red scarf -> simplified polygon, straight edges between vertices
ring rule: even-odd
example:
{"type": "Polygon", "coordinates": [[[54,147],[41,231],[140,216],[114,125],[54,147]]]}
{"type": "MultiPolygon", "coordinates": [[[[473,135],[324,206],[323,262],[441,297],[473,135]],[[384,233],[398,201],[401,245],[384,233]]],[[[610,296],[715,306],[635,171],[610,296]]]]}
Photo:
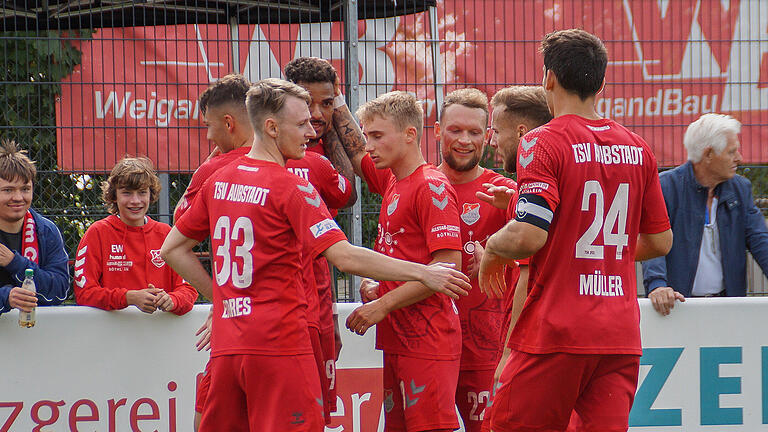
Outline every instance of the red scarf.
{"type": "Polygon", "coordinates": [[[33,217],[30,211],[27,211],[25,215],[22,233],[22,249],[24,257],[37,264],[39,263],[39,248],[36,229],[36,225],[33,217]]]}

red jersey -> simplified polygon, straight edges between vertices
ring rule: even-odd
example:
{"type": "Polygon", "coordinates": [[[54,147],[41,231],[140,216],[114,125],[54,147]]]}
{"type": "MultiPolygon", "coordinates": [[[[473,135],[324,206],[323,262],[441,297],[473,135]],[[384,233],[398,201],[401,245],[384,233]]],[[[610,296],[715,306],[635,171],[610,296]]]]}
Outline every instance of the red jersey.
{"type": "MultiPolygon", "coordinates": [[[[460,230],[456,195],[445,175],[429,164],[420,165],[410,176],[398,181],[389,169],[377,170],[368,154],[362,161],[362,170],[369,189],[383,197],[375,249],[382,254],[416,263],[427,264],[433,260],[432,253],[442,249],[461,250],[460,230]]],[[[392,312],[377,325],[377,347],[389,354],[402,354],[414,357],[451,360],[459,359],[461,347],[461,334],[458,312],[451,298],[441,294],[435,294],[419,302],[392,312]]],[[[381,281],[378,290],[379,298],[400,286],[403,282],[381,281]]]]}
{"type": "Polygon", "coordinates": [[[318,154],[322,156],[326,156],[326,155],[322,139],[321,139],[319,140],[318,140],[317,144],[313,146],[309,146],[306,148],[306,152],[309,152],[318,154]]]}
{"type": "MultiPolygon", "coordinates": [[[[297,160],[287,160],[285,169],[311,183],[317,190],[332,215],[335,216],[337,208],[344,206],[349,200],[352,189],[349,180],[339,174],[328,159],[318,153],[306,152],[304,158],[297,160]]],[[[304,281],[308,304],[308,324],[319,329],[333,325],[332,312],[332,298],[328,264],[326,259],[321,256],[315,258],[303,253],[302,260],[302,265],[304,281]],[[317,271],[325,274],[318,276],[317,271]]]]}
{"type": "Polygon", "coordinates": [[[198,167],[193,174],[189,184],[182,198],[182,204],[177,207],[174,214],[174,220],[178,221],[183,214],[190,206],[195,197],[206,180],[217,171],[230,163],[236,159],[248,153],[252,147],[246,146],[234,149],[224,154],[220,154],[206,161],[198,167]]]}
{"type": "Polygon", "coordinates": [[[213,266],[213,315],[212,356],[236,354],[289,355],[312,353],[306,317],[307,303],[303,287],[300,256],[303,250],[315,257],[332,245],[346,238],[330,216],[319,195],[312,185],[292,174],[276,163],[242,157],[217,172],[205,183],[193,205],[175,225],[183,235],[201,241],[210,234],[213,266]]]}
{"type": "Polygon", "coordinates": [[[519,195],[515,219],[548,229],[548,239],[544,246],[530,258],[529,296],[511,337],[509,347],[533,354],[560,352],[579,354],[620,354],[641,355],[641,348],[634,260],[638,233],[659,233],[669,229],[670,225],[659,182],[656,159],[650,148],[641,138],[610,119],[588,120],[573,114],[559,117],[527,134],[520,142],[518,165],[519,195]]]}
{"type": "MultiPolygon", "coordinates": [[[[470,280],[472,287],[468,296],[462,296],[456,302],[459,312],[462,334],[461,370],[483,370],[495,367],[498,362],[499,339],[503,320],[502,300],[490,298],[480,291],[477,277],[470,280]]],[[[469,275],[469,267],[475,248],[474,241],[478,241],[484,246],[488,238],[504,226],[507,221],[505,210],[501,210],[477,198],[475,193],[483,188],[481,184],[488,183],[505,186],[517,190],[516,182],[490,170],[486,169],[477,179],[467,183],[453,185],[457,195],[460,220],[461,240],[463,244],[462,257],[462,272],[469,275]]]]}
{"type": "Polygon", "coordinates": [[[171,313],[181,315],[191,310],[198,295],[197,291],[168,266],[160,256],[160,249],[170,229],[169,225],[155,221],[148,217],[145,225],[137,227],[127,225],[115,215],[111,215],[92,224],[85,233],[78,246],[74,267],[74,291],[77,304],[109,310],[123,309],[127,307],[126,293],[130,290],[138,290],[147,288],[149,284],[166,291],[173,300],[175,306],[171,313]]]}

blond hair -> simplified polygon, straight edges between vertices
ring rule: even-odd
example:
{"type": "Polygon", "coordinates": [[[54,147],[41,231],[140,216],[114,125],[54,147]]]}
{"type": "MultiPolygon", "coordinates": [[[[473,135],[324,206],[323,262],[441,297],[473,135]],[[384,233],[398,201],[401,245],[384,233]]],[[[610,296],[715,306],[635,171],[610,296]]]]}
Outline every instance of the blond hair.
{"type": "Polygon", "coordinates": [[[281,79],[271,78],[267,78],[254,83],[248,91],[246,95],[246,106],[249,118],[253,126],[256,133],[261,134],[263,131],[263,123],[268,117],[276,115],[280,112],[285,104],[288,97],[295,97],[303,100],[308,104],[312,101],[309,92],[296,84],[281,79]]]}
{"type": "Polygon", "coordinates": [[[382,95],[366,103],[359,108],[356,113],[357,116],[363,124],[370,122],[376,116],[391,120],[402,132],[410,126],[415,127],[417,132],[417,142],[419,144],[423,130],[424,115],[422,107],[420,103],[414,95],[401,91],[393,91],[382,95]]]}

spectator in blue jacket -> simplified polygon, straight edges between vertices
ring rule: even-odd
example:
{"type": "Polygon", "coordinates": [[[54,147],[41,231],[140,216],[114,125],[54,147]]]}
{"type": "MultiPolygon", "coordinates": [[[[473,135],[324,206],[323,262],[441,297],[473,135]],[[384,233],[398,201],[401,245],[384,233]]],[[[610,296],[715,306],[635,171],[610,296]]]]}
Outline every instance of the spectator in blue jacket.
{"type": "Polygon", "coordinates": [[[59,230],[53,223],[30,208],[33,195],[33,185],[36,175],[35,164],[16,145],[13,141],[3,141],[0,145],[0,314],[15,308],[25,311],[29,311],[38,304],[49,305],[57,305],[67,298],[69,283],[68,258],[59,230]],[[37,294],[21,288],[27,267],[33,269],[37,294]]]}
{"type": "Polygon", "coordinates": [[[646,292],[656,310],[663,315],[668,315],[678,299],[684,302],[686,297],[746,296],[746,250],[750,251],[762,269],[764,274],[768,274],[768,231],[764,217],[754,204],[750,181],[735,172],[741,161],[739,138],[741,123],[730,116],[718,114],[705,114],[689,125],[683,140],[688,154],[688,162],[676,168],[661,174],[660,180],[674,235],[674,241],[670,254],[643,263],[644,283],[646,292]]]}

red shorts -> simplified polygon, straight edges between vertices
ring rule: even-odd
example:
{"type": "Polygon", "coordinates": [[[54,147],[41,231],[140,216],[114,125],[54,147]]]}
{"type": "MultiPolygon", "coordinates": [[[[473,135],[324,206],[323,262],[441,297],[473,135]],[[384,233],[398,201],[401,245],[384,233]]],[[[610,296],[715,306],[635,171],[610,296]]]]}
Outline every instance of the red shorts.
{"type": "Polygon", "coordinates": [[[198,379],[196,388],[196,392],[195,411],[198,413],[203,413],[210,386],[211,381],[210,370],[210,363],[211,365],[210,358],[206,365],[204,372],[198,375],[198,379]]]}
{"type": "Polygon", "coordinates": [[[481,425],[480,432],[491,432],[491,421],[493,408],[493,404],[497,394],[501,386],[502,385],[497,381],[491,390],[491,393],[485,407],[484,418],[481,425]]]}
{"type": "Polygon", "coordinates": [[[568,427],[573,411],[577,412],[581,425],[577,430],[606,432],[619,431],[625,432],[628,428],[628,417],[634,398],[637,385],[639,366],[639,355],[584,355],[557,353],[536,355],[513,350],[500,378],[502,384],[495,397],[491,414],[491,426],[494,432],[563,431],[568,427]]]}
{"type": "Polygon", "coordinates": [[[314,432],[323,430],[324,426],[321,389],[313,354],[283,356],[249,355],[247,354],[218,356],[211,359],[211,385],[200,427],[201,432],[225,431],[230,432],[248,432],[252,431],[269,432],[314,432]]]}
{"type": "Polygon", "coordinates": [[[321,331],[320,339],[323,355],[325,362],[325,371],[321,375],[321,379],[328,388],[327,402],[331,412],[335,412],[337,408],[336,377],[336,364],[335,366],[336,351],[335,332],[333,327],[321,331]]]}
{"type": "Polygon", "coordinates": [[[479,432],[484,418],[486,417],[486,404],[490,401],[492,380],[495,369],[490,369],[486,370],[467,370],[459,372],[457,389],[456,390],[456,405],[462,418],[464,426],[466,432],[479,432]]]}
{"type": "Polygon", "coordinates": [[[383,362],[383,388],[385,419],[385,432],[447,430],[453,431],[459,426],[455,405],[455,397],[460,360],[429,360],[401,355],[384,353],[383,362]]]}

